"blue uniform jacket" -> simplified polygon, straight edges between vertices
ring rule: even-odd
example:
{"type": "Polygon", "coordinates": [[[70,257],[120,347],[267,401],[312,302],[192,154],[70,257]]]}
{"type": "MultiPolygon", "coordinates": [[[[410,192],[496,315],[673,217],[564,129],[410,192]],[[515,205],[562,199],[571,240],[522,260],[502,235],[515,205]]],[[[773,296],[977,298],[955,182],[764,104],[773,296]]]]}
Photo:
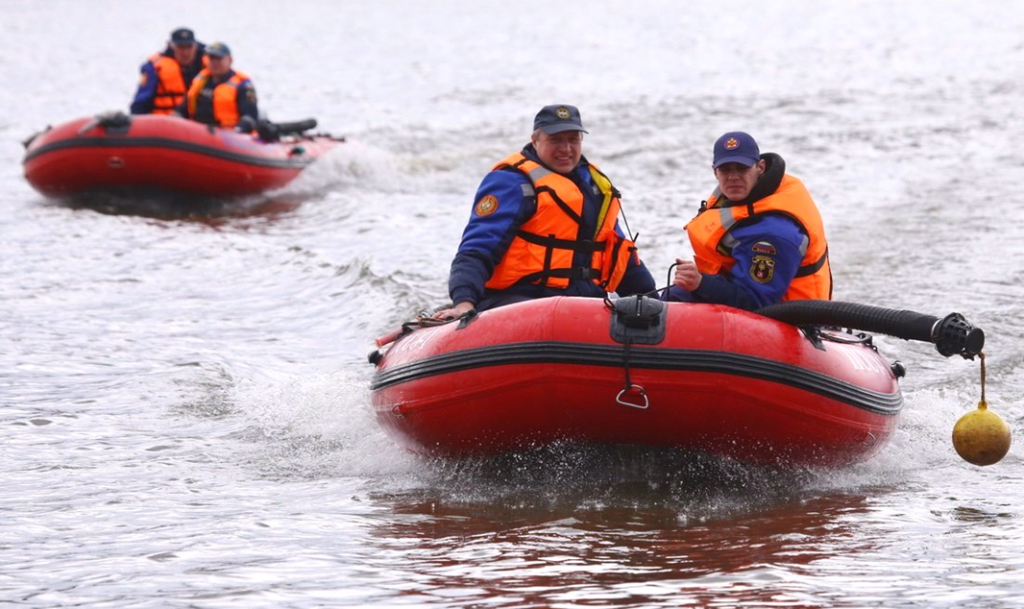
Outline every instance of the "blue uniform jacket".
{"type": "MultiPolygon", "coordinates": [[[[504,290],[491,290],[484,287],[492,272],[505,253],[520,226],[536,212],[536,206],[523,194],[523,185],[530,183],[528,177],[517,169],[491,171],[486,175],[479,187],[474,200],[478,201],[486,195],[494,196],[498,202],[497,209],[489,215],[479,216],[473,213],[464,231],[458,251],[451,265],[449,281],[449,293],[453,303],[472,302],[479,311],[523,300],[554,296],[572,296],[603,297],[607,294],[591,281],[572,279],[566,289],[553,289],[531,284],[516,284],[504,290]]],[[[599,192],[593,182],[585,157],[569,177],[578,185],[585,196],[581,234],[593,236],[601,203],[599,192]]],[[[655,282],[645,265],[631,260],[618,289],[620,296],[650,292],[655,289],[655,282]]],[[[590,267],[590,254],[577,252],[573,265],[590,267]]],[[[527,157],[539,162],[531,144],[522,151],[527,157]]],[[[624,235],[617,222],[615,232],[624,235]]]]}
{"type": "Polygon", "coordinates": [[[738,241],[732,252],[736,262],[727,275],[715,275],[703,274],[700,286],[692,293],[673,285],[665,295],[668,301],[694,302],[705,302],[723,304],[746,310],[753,310],[780,302],[799,268],[803,257],[799,247],[807,238],[800,225],[786,216],[775,214],[767,214],[754,222],[731,230],[729,234],[738,241]],[[764,250],[763,246],[754,247],[765,242],[772,244],[776,250],[773,275],[767,283],[759,282],[751,273],[752,261],[756,251],[764,250]]]}

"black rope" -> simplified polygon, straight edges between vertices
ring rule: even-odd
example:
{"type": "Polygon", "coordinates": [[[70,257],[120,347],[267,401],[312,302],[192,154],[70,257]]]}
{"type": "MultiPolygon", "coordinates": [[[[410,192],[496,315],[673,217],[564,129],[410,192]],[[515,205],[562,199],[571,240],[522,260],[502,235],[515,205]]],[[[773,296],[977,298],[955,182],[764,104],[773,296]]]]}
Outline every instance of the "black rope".
{"type": "Polygon", "coordinates": [[[625,386],[624,391],[628,393],[632,388],[631,378],[629,365],[630,347],[632,341],[627,337],[624,341],[624,361],[623,361],[625,377],[625,386]]]}
{"type": "Polygon", "coordinates": [[[644,294],[644,296],[660,298],[662,294],[668,291],[674,285],[672,281],[672,276],[674,268],[680,264],[678,263],[674,263],[668,268],[666,286],[667,287],[657,288],[644,294]]]}

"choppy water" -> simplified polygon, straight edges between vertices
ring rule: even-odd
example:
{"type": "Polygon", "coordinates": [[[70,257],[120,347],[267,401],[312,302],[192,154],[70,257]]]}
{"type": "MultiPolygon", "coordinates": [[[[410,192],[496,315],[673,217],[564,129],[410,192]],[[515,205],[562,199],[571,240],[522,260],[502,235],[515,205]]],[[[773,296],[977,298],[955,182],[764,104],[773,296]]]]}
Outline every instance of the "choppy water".
{"type": "Polygon", "coordinates": [[[29,607],[484,607],[1016,607],[1021,596],[1024,482],[1019,445],[998,465],[980,469],[960,461],[948,441],[952,424],[980,400],[978,362],[943,359],[929,346],[878,336],[882,352],[907,364],[905,416],[894,442],[874,461],[842,472],[771,472],[645,455],[561,451],[500,463],[424,464],[398,452],[370,417],[368,387],[372,339],[444,299],[447,271],[479,180],[493,162],[525,143],[534,112],[549,102],[576,103],[590,131],[585,152],[617,182],[647,263],[663,273],[684,248],[682,226],[711,187],[709,146],[726,129],[747,129],[804,180],[824,211],[840,299],[939,315],[958,310],[988,333],[988,402],[1021,436],[1024,377],[1024,225],[1015,219],[1023,205],[1024,12],[1017,2],[887,1],[660,2],[508,3],[485,1],[135,3],[4,0],[0,39],[0,367],[0,603],[29,607]],[[129,105],[139,63],[178,25],[193,26],[201,40],[229,42],[238,67],[254,77],[263,107],[278,121],[316,116],[322,129],[350,140],[283,191],[191,218],[164,213],[152,202],[105,201],[83,206],[43,199],[21,178],[21,140],[49,124],[129,105]]]}

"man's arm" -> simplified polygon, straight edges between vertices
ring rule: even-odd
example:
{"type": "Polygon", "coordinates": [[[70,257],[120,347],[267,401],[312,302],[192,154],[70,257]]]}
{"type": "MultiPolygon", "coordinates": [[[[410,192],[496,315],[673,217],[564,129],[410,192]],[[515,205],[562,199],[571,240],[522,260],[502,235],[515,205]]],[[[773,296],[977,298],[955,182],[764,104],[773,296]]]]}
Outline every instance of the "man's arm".
{"type": "Polygon", "coordinates": [[[147,62],[141,66],[139,84],[133,100],[130,106],[130,114],[152,114],[158,81],[155,70],[151,62],[147,62]]]}
{"type": "Polygon", "coordinates": [[[703,275],[700,284],[693,293],[701,301],[723,304],[747,310],[753,310],[780,302],[798,271],[802,258],[799,245],[807,238],[799,225],[791,219],[780,215],[767,215],[758,221],[731,232],[738,242],[731,252],[736,261],[727,275],[703,275]]]}
{"type": "Polygon", "coordinates": [[[519,225],[535,211],[535,206],[524,204],[523,186],[528,180],[516,171],[492,171],[485,177],[477,191],[472,213],[463,234],[458,251],[452,262],[449,278],[449,294],[454,304],[468,303],[474,306],[483,298],[486,283],[507,249],[519,225]]]}

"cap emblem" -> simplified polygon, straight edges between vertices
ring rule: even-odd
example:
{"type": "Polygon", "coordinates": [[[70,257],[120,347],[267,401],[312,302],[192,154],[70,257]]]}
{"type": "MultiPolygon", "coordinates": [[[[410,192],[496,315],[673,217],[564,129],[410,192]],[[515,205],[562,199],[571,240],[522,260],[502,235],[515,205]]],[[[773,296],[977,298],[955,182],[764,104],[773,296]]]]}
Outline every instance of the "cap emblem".
{"type": "Polygon", "coordinates": [[[560,107],[556,109],[555,113],[558,118],[562,120],[566,120],[570,118],[571,114],[570,110],[564,107],[560,107]]]}
{"type": "Polygon", "coordinates": [[[734,150],[739,147],[739,143],[737,139],[731,138],[725,142],[724,146],[725,150],[734,150]]]}

